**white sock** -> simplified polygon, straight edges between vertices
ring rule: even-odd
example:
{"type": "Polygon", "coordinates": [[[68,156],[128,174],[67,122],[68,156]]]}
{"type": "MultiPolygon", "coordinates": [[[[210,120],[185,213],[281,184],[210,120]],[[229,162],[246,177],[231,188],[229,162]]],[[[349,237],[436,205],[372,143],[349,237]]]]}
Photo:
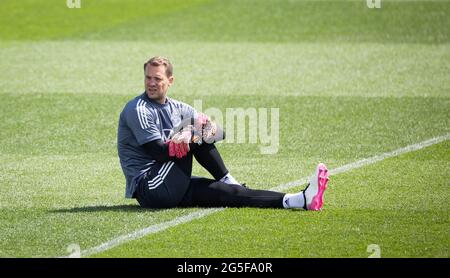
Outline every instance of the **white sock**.
{"type": "Polygon", "coordinates": [[[285,194],[284,198],[283,199],[283,204],[284,208],[303,208],[305,204],[304,198],[303,191],[302,192],[293,194],[289,193],[285,194]]]}
{"type": "Polygon", "coordinates": [[[223,178],[219,180],[227,184],[236,184],[240,185],[240,183],[235,180],[235,178],[229,173],[223,177],[223,178]]]}

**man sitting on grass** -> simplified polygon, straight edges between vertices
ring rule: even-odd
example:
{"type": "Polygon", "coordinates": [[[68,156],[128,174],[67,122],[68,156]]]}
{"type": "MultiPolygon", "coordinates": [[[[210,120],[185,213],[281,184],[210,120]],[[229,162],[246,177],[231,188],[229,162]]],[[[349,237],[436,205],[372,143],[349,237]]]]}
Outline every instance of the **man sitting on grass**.
{"type": "Polygon", "coordinates": [[[306,189],[295,194],[250,189],[236,181],[227,169],[214,143],[223,139],[223,131],[204,114],[200,113],[185,103],[167,97],[167,93],[174,80],[172,65],[168,59],[161,57],[153,57],[144,64],[145,83],[145,92],[128,102],[120,115],[118,131],[118,152],[122,169],[126,179],[126,198],[136,198],[142,207],[155,208],[188,207],[194,206],[203,207],[250,207],[273,208],[302,208],[306,210],[320,210],[323,205],[323,194],[327,187],[328,171],[324,164],[319,164],[306,189]],[[214,179],[191,177],[193,157],[212,175],[214,179]]]}

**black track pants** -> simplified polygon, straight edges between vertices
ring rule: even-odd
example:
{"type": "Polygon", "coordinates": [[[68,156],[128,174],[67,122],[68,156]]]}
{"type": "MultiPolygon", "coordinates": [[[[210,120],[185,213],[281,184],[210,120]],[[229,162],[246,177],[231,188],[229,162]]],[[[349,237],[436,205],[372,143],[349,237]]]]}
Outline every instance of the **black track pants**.
{"type": "Polygon", "coordinates": [[[233,185],[227,184],[211,179],[195,177],[191,177],[192,167],[192,155],[194,155],[201,165],[205,167],[216,179],[220,179],[228,172],[225,167],[221,158],[217,150],[213,144],[204,144],[196,147],[184,158],[156,164],[138,180],[138,185],[136,193],[136,197],[140,205],[144,207],[153,208],[189,207],[193,206],[200,207],[250,207],[273,208],[283,208],[282,201],[285,194],[283,193],[264,190],[252,190],[239,185],[233,185]]]}

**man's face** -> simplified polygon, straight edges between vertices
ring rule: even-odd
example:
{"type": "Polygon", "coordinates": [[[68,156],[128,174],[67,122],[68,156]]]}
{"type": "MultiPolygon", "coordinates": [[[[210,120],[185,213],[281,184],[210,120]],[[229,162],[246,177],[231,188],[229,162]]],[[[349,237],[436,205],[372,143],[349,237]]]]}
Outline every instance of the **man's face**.
{"type": "Polygon", "coordinates": [[[165,102],[168,88],[172,85],[173,81],[173,76],[167,77],[166,73],[166,69],[164,65],[158,66],[147,65],[145,72],[145,86],[146,92],[149,98],[163,104],[165,102]]]}

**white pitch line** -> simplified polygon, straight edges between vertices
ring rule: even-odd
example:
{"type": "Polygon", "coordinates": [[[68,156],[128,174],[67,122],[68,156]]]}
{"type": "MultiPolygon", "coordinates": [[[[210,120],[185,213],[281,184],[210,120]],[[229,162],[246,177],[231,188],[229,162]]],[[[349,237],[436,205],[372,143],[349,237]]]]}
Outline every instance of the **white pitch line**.
{"type": "MultiPolygon", "coordinates": [[[[150,234],[154,234],[172,227],[198,219],[202,218],[211,214],[225,210],[225,208],[210,208],[206,209],[202,209],[184,216],[178,217],[172,220],[165,222],[149,226],[143,229],[124,235],[118,237],[97,246],[81,251],[80,256],[84,257],[96,254],[107,250],[133,240],[135,240],[150,234]]],[[[427,147],[450,139],[450,133],[445,135],[437,137],[388,152],[341,166],[329,171],[330,175],[336,175],[342,173],[365,166],[376,163],[388,158],[397,156],[406,153],[422,149],[427,147]]],[[[298,180],[269,189],[275,191],[284,191],[293,187],[307,183],[309,177],[305,177],[298,180]]]]}
{"type": "MultiPolygon", "coordinates": [[[[393,151],[384,153],[368,158],[363,159],[352,163],[347,164],[329,171],[329,175],[336,175],[342,173],[365,166],[376,163],[388,158],[397,156],[406,153],[411,152],[422,149],[427,147],[450,139],[450,133],[445,135],[437,137],[401,148],[397,149],[393,151]]],[[[284,184],[271,189],[275,191],[283,191],[299,185],[306,184],[309,178],[307,177],[301,179],[284,184]]]]}
{"type": "Polygon", "coordinates": [[[184,216],[178,217],[172,220],[165,222],[149,226],[143,229],[132,232],[132,233],[120,236],[95,247],[84,250],[80,253],[81,257],[84,257],[99,253],[124,243],[130,241],[140,238],[146,235],[156,233],[181,224],[189,222],[196,219],[202,218],[211,214],[224,210],[226,208],[209,208],[207,209],[202,209],[184,216]]]}

